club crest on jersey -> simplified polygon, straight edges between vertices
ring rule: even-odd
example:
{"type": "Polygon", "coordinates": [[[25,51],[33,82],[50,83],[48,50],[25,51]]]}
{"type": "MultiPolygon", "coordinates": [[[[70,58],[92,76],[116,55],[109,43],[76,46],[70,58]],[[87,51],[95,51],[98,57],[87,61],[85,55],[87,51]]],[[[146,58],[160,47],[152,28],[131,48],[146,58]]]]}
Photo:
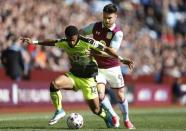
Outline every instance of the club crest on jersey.
{"type": "Polygon", "coordinates": [[[111,39],[112,37],[112,32],[108,32],[106,37],[107,39],[111,39]]]}
{"type": "Polygon", "coordinates": [[[100,40],[100,42],[105,45],[106,45],[106,42],[104,40],[100,40]]]}
{"type": "Polygon", "coordinates": [[[97,33],[95,34],[100,35],[100,32],[98,31],[95,32],[97,33]]]}

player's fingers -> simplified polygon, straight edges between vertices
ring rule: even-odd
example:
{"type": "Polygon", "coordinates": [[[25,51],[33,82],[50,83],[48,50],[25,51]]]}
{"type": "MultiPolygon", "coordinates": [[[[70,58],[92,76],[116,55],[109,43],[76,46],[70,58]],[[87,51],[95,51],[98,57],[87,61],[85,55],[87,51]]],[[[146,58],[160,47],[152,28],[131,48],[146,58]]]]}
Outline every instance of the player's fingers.
{"type": "Polygon", "coordinates": [[[131,69],[133,69],[133,64],[131,62],[129,65],[130,70],[131,69]]]}
{"type": "Polygon", "coordinates": [[[132,69],[132,65],[130,63],[129,68],[130,69],[132,69]]]}
{"type": "Polygon", "coordinates": [[[130,62],[132,65],[134,63],[131,59],[130,62]]]}
{"type": "Polygon", "coordinates": [[[135,63],[132,64],[132,65],[134,69],[135,63]]]}

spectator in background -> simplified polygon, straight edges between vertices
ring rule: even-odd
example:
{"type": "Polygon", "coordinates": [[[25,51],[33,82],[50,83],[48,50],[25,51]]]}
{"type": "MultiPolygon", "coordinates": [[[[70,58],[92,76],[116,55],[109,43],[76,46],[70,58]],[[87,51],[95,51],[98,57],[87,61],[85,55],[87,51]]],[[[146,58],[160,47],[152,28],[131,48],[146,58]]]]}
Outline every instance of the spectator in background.
{"type": "Polygon", "coordinates": [[[6,71],[6,74],[13,80],[19,81],[23,75],[24,69],[24,62],[23,57],[21,52],[20,41],[14,41],[14,42],[11,46],[6,49],[2,51],[2,53],[1,57],[2,63],[6,71]]]}
{"type": "Polygon", "coordinates": [[[34,60],[35,64],[35,67],[41,69],[46,69],[47,63],[47,58],[46,54],[45,49],[44,47],[38,46],[37,51],[36,49],[35,62],[34,60]]]}
{"type": "Polygon", "coordinates": [[[181,77],[177,77],[176,79],[175,77],[175,80],[172,86],[173,100],[174,102],[178,102],[182,104],[185,104],[185,102],[183,102],[183,98],[185,94],[186,96],[186,91],[183,89],[181,89],[186,87],[183,87],[183,83],[181,77]]]}
{"type": "MultiPolygon", "coordinates": [[[[142,75],[153,75],[160,71],[160,74],[163,61],[167,61],[163,52],[167,52],[165,47],[171,46],[175,52],[176,56],[176,65],[183,76],[185,76],[186,68],[185,59],[186,57],[184,48],[186,41],[186,25],[185,23],[186,19],[185,15],[186,11],[186,4],[185,0],[98,0],[51,0],[43,1],[31,0],[27,4],[27,0],[0,0],[0,51],[5,49],[3,48],[13,41],[9,38],[14,34],[21,36],[31,36],[35,39],[59,38],[63,33],[63,29],[69,24],[73,23],[80,27],[93,21],[97,21],[101,19],[101,11],[95,12],[105,4],[100,5],[94,9],[93,8],[101,2],[104,3],[110,2],[118,4],[118,19],[117,23],[119,22],[123,30],[124,38],[121,45],[121,49],[118,53],[123,56],[133,59],[137,66],[131,71],[126,73],[132,75],[136,78],[142,75]],[[141,61],[145,56],[146,60],[141,61]],[[148,71],[146,71],[146,67],[148,67],[148,71]],[[34,30],[36,28],[39,30],[34,30]]],[[[44,69],[49,69],[55,71],[66,71],[68,64],[67,58],[64,52],[61,52],[63,57],[56,57],[51,51],[46,48],[45,52],[48,58],[44,69]]],[[[32,59],[33,69],[38,67],[35,62],[36,52],[38,47],[28,47],[27,51],[32,59]]],[[[163,74],[167,75],[167,66],[164,66],[165,73],[163,74]]],[[[126,68],[122,66],[124,73],[126,68]]]]}

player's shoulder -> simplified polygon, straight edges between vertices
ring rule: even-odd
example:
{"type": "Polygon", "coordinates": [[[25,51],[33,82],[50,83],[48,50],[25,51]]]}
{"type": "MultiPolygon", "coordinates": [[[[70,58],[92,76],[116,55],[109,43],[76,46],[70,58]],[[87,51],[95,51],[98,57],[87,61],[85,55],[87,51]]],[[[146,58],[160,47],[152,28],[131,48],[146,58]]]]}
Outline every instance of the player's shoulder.
{"type": "Polygon", "coordinates": [[[114,29],[112,30],[115,32],[123,32],[121,26],[117,24],[116,24],[114,29]]]}
{"type": "Polygon", "coordinates": [[[62,48],[68,44],[68,42],[66,38],[59,38],[61,39],[56,39],[55,42],[55,46],[61,48],[62,48]]]}
{"type": "Polygon", "coordinates": [[[97,27],[101,28],[102,26],[102,21],[98,21],[94,23],[94,26],[97,27]]]}
{"type": "Polygon", "coordinates": [[[102,24],[104,22],[100,21],[98,21],[93,24],[102,24]]]}

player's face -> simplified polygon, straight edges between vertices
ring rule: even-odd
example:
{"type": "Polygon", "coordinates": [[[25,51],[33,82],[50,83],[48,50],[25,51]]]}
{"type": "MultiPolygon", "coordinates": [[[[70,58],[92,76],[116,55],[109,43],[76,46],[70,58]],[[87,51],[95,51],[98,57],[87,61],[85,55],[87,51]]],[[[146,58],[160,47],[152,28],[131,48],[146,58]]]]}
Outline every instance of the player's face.
{"type": "Polygon", "coordinates": [[[115,23],[117,16],[117,14],[115,13],[110,13],[112,14],[103,12],[103,22],[105,27],[109,28],[115,23]]]}
{"type": "Polygon", "coordinates": [[[78,35],[74,35],[71,37],[67,38],[69,44],[73,46],[75,46],[75,45],[78,41],[78,35]]]}

